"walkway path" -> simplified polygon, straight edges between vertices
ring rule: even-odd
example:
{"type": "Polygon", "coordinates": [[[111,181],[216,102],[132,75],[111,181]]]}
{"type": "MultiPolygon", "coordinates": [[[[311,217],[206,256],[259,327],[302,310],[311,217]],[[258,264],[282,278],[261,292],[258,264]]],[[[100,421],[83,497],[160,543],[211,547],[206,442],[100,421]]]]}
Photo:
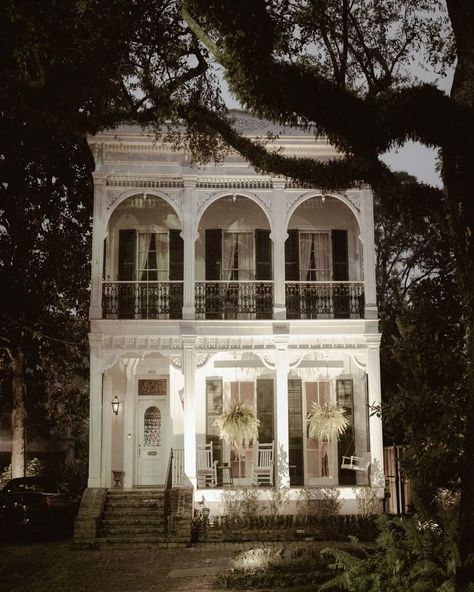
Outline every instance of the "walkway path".
{"type": "Polygon", "coordinates": [[[101,551],[73,550],[69,541],[61,542],[0,545],[0,592],[176,592],[183,591],[202,592],[214,589],[214,576],[228,568],[232,559],[245,545],[220,545],[213,547],[197,547],[185,549],[107,550],[101,551]]]}

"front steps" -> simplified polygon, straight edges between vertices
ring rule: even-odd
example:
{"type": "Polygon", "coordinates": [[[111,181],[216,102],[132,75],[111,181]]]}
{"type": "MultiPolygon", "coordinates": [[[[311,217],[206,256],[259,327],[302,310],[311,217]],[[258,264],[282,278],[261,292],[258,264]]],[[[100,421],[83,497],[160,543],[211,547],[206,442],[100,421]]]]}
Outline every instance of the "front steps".
{"type": "Polygon", "coordinates": [[[190,544],[190,538],[177,536],[172,532],[166,532],[164,521],[164,504],[165,494],[164,489],[157,488],[142,490],[128,490],[110,489],[107,493],[96,542],[99,548],[125,549],[130,548],[137,549],[148,548],[183,547],[190,544]]]}

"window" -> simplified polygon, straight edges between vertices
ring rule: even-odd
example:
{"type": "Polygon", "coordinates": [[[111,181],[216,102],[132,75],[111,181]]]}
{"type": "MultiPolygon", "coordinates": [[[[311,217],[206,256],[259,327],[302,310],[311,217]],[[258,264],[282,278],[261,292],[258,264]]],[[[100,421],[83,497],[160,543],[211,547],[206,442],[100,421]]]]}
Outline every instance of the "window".
{"type": "Polygon", "coordinates": [[[299,243],[300,281],[331,281],[331,276],[330,251],[329,232],[300,232],[299,237],[299,243]]]}
{"type": "Polygon", "coordinates": [[[138,237],[137,254],[137,280],[142,281],[168,281],[168,233],[139,233],[138,237]]]}
{"type": "Polygon", "coordinates": [[[255,279],[254,249],[254,232],[223,232],[223,239],[222,280],[251,280],[255,279]]]}

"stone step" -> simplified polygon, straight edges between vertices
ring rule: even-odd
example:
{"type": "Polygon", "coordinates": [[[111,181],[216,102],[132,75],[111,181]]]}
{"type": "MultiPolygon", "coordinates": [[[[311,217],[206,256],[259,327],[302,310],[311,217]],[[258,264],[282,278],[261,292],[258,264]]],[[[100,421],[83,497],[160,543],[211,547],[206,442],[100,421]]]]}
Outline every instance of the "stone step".
{"type": "Polygon", "coordinates": [[[164,488],[154,488],[152,489],[128,490],[123,490],[119,489],[115,490],[108,490],[107,496],[116,498],[121,497],[144,497],[156,495],[164,495],[164,488]]]}
{"type": "Polygon", "coordinates": [[[144,517],[157,518],[164,515],[164,507],[150,508],[137,507],[129,506],[115,508],[107,507],[104,509],[103,516],[112,518],[115,517],[125,516],[130,517],[144,517]]]}
{"type": "Polygon", "coordinates": [[[108,516],[103,518],[102,523],[103,526],[111,527],[120,526],[161,526],[164,522],[164,517],[162,516],[153,517],[140,515],[134,516],[127,516],[123,515],[117,516],[114,513],[111,517],[108,516]]]}
{"type": "Polygon", "coordinates": [[[146,498],[141,499],[121,499],[113,500],[107,499],[105,504],[105,508],[117,509],[124,508],[143,508],[144,510],[149,509],[162,508],[164,505],[164,500],[159,498],[152,499],[146,498]]]}
{"type": "Polygon", "coordinates": [[[125,536],[134,537],[149,536],[153,536],[158,538],[165,533],[163,527],[152,527],[148,526],[138,527],[134,526],[130,527],[126,526],[116,527],[110,527],[104,525],[101,529],[102,536],[106,537],[115,538],[125,536]]]}

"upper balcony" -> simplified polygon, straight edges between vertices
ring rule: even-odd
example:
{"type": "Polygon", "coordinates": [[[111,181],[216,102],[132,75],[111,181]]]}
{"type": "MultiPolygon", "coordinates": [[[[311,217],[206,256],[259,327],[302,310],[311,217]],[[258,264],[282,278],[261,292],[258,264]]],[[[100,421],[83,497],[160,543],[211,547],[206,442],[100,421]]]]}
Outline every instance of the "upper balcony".
{"type": "Polygon", "coordinates": [[[190,319],[238,320],[284,318],[291,319],[363,319],[366,302],[359,220],[346,200],[316,192],[296,201],[292,195],[268,193],[266,209],[246,191],[220,191],[199,210],[199,197],[194,189],[188,196],[195,203],[189,210],[192,220],[175,210],[171,201],[159,192],[138,192],[123,199],[110,214],[104,235],[102,279],[100,283],[101,317],[107,319],[179,319],[184,317],[190,319]]]}

